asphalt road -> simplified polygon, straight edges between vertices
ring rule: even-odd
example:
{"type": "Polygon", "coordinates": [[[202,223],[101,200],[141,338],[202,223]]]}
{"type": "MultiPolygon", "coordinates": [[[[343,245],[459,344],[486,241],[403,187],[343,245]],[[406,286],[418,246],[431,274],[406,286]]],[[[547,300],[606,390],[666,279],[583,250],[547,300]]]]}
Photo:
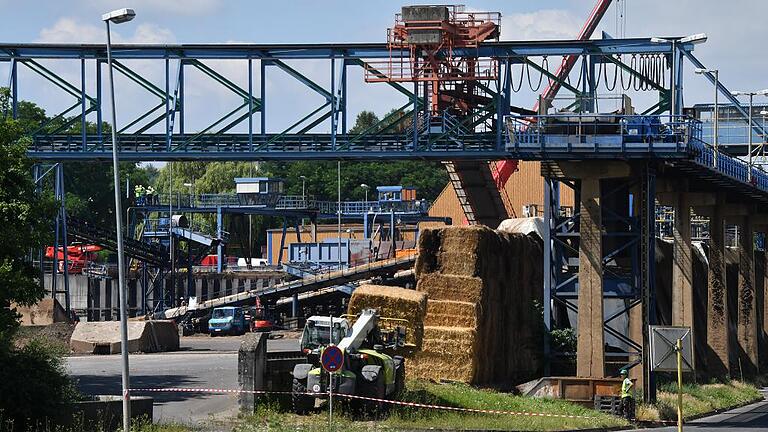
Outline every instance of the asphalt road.
{"type": "MultiPolygon", "coordinates": [[[[707,432],[720,432],[724,431],[743,432],[751,431],[768,430],[768,401],[764,401],[739,408],[720,414],[700,419],[685,423],[684,428],[685,431],[707,432]]],[[[655,432],[677,432],[677,426],[654,429],[651,429],[655,432]]],[[[649,431],[649,429],[643,429],[636,432],[649,431]]]]}
{"type": "MultiPolygon", "coordinates": [[[[138,354],[130,356],[131,388],[181,387],[237,389],[237,352],[241,337],[194,337],[182,338],[180,351],[154,354],[138,354]]],[[[234,416],[237,412],[237,395],[214,395],[199,393],[150,393],[155,398],[154,421],[173,421],[195,424],[205,420],[234,416]]],[[[72,356],[67,359],[67,365],[71,375],[77,380],[80,391],[86,394],[106,394],[119,395],[121,391],[121,368],[120,355],[101,356],[72,356]]],[[[278,351],[298,349],[298,341],[294,339],[271,339],[268,343],[268,351],[278,351]]]]}

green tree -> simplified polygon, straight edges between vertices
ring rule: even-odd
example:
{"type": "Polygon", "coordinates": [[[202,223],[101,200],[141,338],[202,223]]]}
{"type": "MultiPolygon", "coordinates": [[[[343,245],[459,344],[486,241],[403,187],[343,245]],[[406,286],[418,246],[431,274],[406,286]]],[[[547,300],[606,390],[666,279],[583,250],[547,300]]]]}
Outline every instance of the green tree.
{"type": "Polygon", "coordinates": [[[26,155],[26,144],[21,138],[23,134],[21,124],[8,118],[0,118],[0,244],[5,245],[0,251],[0,351],[9,349],[11,345],[11,337],[18,325],[16,310],[11,308],[11,303],[30,305],[41,299],[44,293],[36,279],[37,273],[27,258],[29,251],[37,249],[45,245],[51,231],[50,222],[55,212],[55,204],[50,198],[35,193],[35,186],[31,176],[31,162],[26,155]]]}
{"type": "MultiPolygon", "coordinates": [[[[363,200],[366,192],[359,186],[364,183],[372,188],[385,185],[399,185],[416,187],[421,198],[433,201],[449,181],[447,175],[440,162],[433,162],[406,160],[406,161],[362,162],[341,162],[341,180],[342,200],[363,200]]],[[[315,196],[319,199],[337,199],[337,162],[317,161],[297,161],[295,162],[269,162],[261,165],[261,171],[264,175],[284,178],[287,183],[287,193],[299,195],[302,187],[301,176],[306,177],[306,193],[315,196]]],[[[373,127],[381,121],[372,111],[362,111],[356,118],[355,124],[350,130],[350,134],[358,134],[373,127]]],[[[410,119],[405,119],[395,127],[393,132],[403,132],[410,123],[410,119]]],[[[393,109],[387,116],[392,114],[390,122],[396,122],[399,114],[393,109]]],[[[374,199],[375,189],[369,193],[369,199],[374,199]]]]}
{"type": "MultiPolygon", "coordinates": [[[[114,226],[114,193],[112,167],[111,162],[97,161],[99,162],[68,162],[64,164],[64,181],[67,209],[70,215],[90,220],[98,224],[114,226]]],[[[18,129],[22,135],[30,135],[41,129],[49,132],[60,128],[75,118],[48,117],[45,110],[32,102],[21,100],[17,106],[17,117],[14,123],[14,128],[18,129]]],[[[152,167],[125,162],[120,165],[122,188],[128,179],[131,184],[150,184],[158,171],[152,167]]],[[[7,117],[12,113],[8,88],[0,88],[0,115],[7,117]]],[[[81,121],[72,121],[70,125],[64,129],[64,133],[78,135],[82,130],[83,125],[81,121]]],[[[112,125],[102,122],[102,136],[108,141],[112,125]]],[[[97,134],[97,123],[86,122],[85,127],[88,134],[97,134]]],[[[49,176],[43,180],[43,187],[47,190],[53,190],[53,177],[49,176]]],[[[124,204],[125,209],[130,203],[126,200],[124,204]]],[[[126,197],[125,190],[121,196],[126,197]]]]}

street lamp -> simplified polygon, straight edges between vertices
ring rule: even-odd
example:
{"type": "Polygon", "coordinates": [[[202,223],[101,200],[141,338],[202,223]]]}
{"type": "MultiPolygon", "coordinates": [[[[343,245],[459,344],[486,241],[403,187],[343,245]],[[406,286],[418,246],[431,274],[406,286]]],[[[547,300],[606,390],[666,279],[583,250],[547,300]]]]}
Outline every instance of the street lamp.
{"type": "Polygon", "coordinates": [[[671,43],[672,47],[671,77],[670,84],[671,90],[670,99],[671,97],[670,114],[672,118],[676,113],[676,67],[676,45],[679,44],[691,43],[696,44],[706,42],[708,36],[704,33],[699,33],[676,39],[671,39],[656,37],[652,37],[650,40],[651,43],[671,43]]]}
{"type": "Polygon", "coordinates": [[[194,195],[193,194],[193,190],[194,184],[190,182],[186,182],[182,184],[189,189],[189,206],[192,207],[193,205],[193,199],[194,195]]]}
{"type": "Polygon", "coordinates": [[[735,91],[731,94],[736,97],[741,96],[749,96],[749,101],[748,124],[747,130],[748,136],[748,181],[751,181],[752,174],[751,171],[753,163],[753,148],[752,118],[753,112],[753,97],[756,95],[768,95],[768,89],[762,89],[764,90],[752,91],[735,91]]]}
{"type": "Polygon", "coordinates": [[[302,201],[305,201],[306,197],[305,192],[305,182],[307,177],[303,175],[301,175],[300,178],[302,181],[302,201]]]}
{"type": "Polygon", "coordinates": [[[123,8],[102,15],[102,20],[106,23],[107,55],[112,116],[112,129],[111,127],[114,184],[117,247],[118,257],[118,271],[119,301],[121,336],[122,378],[123,412],[123,432],[130,432],[130,392],[127,324],[127,296],[125,282],[122,209],[121,203],[119,173],[118,144],[116,134],[117,129],[113,71],[111,45],[110,22],[118,24],[130,21],[135,17],[134,9],[123,8]]]}
{"type": "Polygon", "coordinates": [[[359,186],[364,190],[365,194],[365,201],[367,204],[368,198],[368,191],[370,188],[370,186],[364,183],[363,183],[359,186]]]}
{"type": "Polygon", "coordinates": [[[719,84],[719,70],[717,69],[697,68],[693,71],[697,74],[711,74],[714,78],[714,95],[713,118],[713,128],[714,166],[716,169],[718,165],[719,141],[719,108],[718,104],[719,84]]]}

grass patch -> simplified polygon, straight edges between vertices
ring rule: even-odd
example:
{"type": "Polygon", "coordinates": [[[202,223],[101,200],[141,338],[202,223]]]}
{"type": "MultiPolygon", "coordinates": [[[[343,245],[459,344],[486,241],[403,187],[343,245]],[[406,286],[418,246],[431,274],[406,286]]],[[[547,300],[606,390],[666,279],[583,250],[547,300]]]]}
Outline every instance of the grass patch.
{"type": "MultiPolygon", "coordinates": [[[[335,417],[335,429],[349,431],[378,431],[412,429],[468,429],[491,430],[522,430],[539,431],[622,426],[626,424],[622,419],[593,411],[587,408],[559,400],[524,397],[457,384],[437,384],[417,381],[408,383],[408,389],[402,397],[404,401],[458,407],[588,416],[588,419],[576,419],[548,417],[536,417],[517,415],[461,413],[430,409],[395,406],[391,408],[387,417],[378,421],[356,421],[344,412],[335,417]]],[[[284,431],[301,431],[310,432],[327,430],[327,410],[322,410],[308,416],[300,416],[285,412],[277,404],[261,405],[257,414],[244,418],[233,430],[237,432],[246,432],[266,430],[279,432],[284,431]]]]}
{"type": "Polygon", "coordinates": [[[189,427],[182,424],[173,423],[161,424],[157,424],[143,423],[145,424],[132,425],[131,430],[133,432],[190,432],[194,430],[189,427]]]}
{"type": "MultiPolygon", "coordinates": [[[[688,418],[716,410],[744,404],[762,399],[762,395],[757,388],[751,385],[737,381],[732,381],[727,383],[707,384],[702,385],[696,384],[684,384],[683,389],[683,416],[688,418]]],[[[637,416],[639,420],[657,421],[662,420],[677,420],[677,383],[667,383],[659,386],[657,397],[657,404],[654,406],[642,404],[638,407],[637,416]]]]}

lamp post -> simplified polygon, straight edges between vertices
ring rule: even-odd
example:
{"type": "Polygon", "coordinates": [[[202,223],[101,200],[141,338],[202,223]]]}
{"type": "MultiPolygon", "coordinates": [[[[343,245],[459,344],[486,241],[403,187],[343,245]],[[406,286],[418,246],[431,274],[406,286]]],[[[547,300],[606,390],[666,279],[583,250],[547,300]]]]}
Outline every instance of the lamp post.
{"type": "Polygon", "coordinates": [[[110,23],[118,24],[130,21],[135,17],[134,9],[123,8],[102,15],[102,20],[106,23],[107,55],[112,117],[112,129],[111,127],[114,184],[115,208],[118,263],[119,306],[120,314],[122,373],[123,419],[123,432],[130,432],[130,390],[127,328],[127,296],[125,284],[125,279],[123,233],[123,227],[120,189],[119,168],[116,115],[116,110],[111,45],[110,23]]]}
{"type": "Polygon", "coordinates": [[[364,190],[365,196],[365,201],[367,204],[368,198],[368,191],[370,188],[370,186],[364,183],[363,183],[359,186],[364,190]]]}
{"type": "Polygon", "coordinates": [[[300,178],[302,182],[302,201],[304,201],[306,200],[305,187],[306,176],[302,175],[301,174],[300,178]]]}
{"type": "Polygon", "coordinates": [[[768,89],[765,89],[757,91],[735,91],[731,94],[736,97],[741,96],[749,96],[749,101],[748,124],[747,130],[748,138],[748,175],[747,180],[751,182],[752,178],[753,152],[753,132],[752,134],[753,98],[756,95],[768,95],[768,89]]]}
{"type": "Polygon", "coordinates": [[[193,205],[193,199],[194,195],[193,194],[193,190],[194,184],[189,182],[185,182],[184,184],[183,182],[183,186],[188,187],[189,191],[189,206],[192,207],[193,205]]]}
{"type": "Polygon", "coordinates": [[[677,86],[676,77],[677,72],[676,63],[677,56],[676,53],[677,44],[693,43],[694,44],[706,42],[707,38],[707,35],[703,33],[691,35],[677,39],[671,39],[656,37],[652,37],[650,40],[651,43],[670,43],[671,45],[672,62],[671,73],[671,78],[670,82],[671,90],[670,96],[671,100],[670,109],[670,116],[673,117],[676,113],[677,86]]]}
{"type": "Polygon", "coordinates": [[[710,73],[714,78],[714,94],[713,117],[713,140],[714,156],[713,160],[715,169],[718,165],[719,143],[719,108],[718,104],[719,84],[719,70],[715,69],[695,68],[695,74],[701,74],[710,73]]]}

